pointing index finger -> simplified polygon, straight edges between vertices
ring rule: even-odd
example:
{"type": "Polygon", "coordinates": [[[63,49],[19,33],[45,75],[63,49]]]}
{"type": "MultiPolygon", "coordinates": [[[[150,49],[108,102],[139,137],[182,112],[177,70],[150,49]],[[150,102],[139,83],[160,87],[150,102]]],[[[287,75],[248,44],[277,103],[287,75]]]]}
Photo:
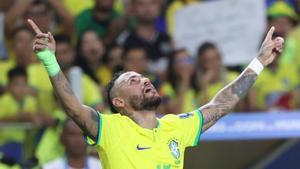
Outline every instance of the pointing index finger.
{"type": "Polygon", "coordinates": [[[272,37],[275,30],[275,28],[273,25],[268,32],[266,38],[266,40],[272,40],[272,37]]]}
{"type": "Polygon", "coordinates": [[[27,20],[27,21],[31,26],[33,30],[34,30],[36,34],[41,34],[42,32],[36,24],[30,19],[27,20]]]}

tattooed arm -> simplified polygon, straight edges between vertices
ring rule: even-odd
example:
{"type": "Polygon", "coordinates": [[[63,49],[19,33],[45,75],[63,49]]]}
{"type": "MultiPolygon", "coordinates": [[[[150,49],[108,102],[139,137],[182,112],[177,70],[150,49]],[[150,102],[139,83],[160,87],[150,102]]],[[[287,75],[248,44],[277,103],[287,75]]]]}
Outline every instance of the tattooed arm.
{"type": "Polygon", "coordinates": [[[245,96],[248,91],[254,83],[257,77],[257,75],[254,71],[249,68],[248,68],[243,71],[243,72],[236,80],[232,82],[220,91],[218,93],[214,98],[212,101],[200,108],[203,114],[204,121],[202,130],[204,131],[206,130],[214,124],[222,117],[227,114],[230,110],[234,108],[234,107],[243,96],[245,96]]]}
{"type": "Polygon", "coordinates": [[[93,109],[87,106],[81,104],[71,89],[70,85],[66,78],[60,70],[54,54],[55,50],[55,41],[51,33],[42,33],[35,23],[31,20],[28,20],[28,22],[36,33],[36,38],[33,45],[33,49],[37,54],[38,58],[42,61],[47,70],[53,87],[55,92],[67,115],[75,121],[87,136],[94,140],[97,139],[99,118],[97,112],[93,109]]]}
{"type": "Polygon", "coordinates": [[[57,75],[53,76],[50,76],[50,79],[55,92],[59,99],[60,103],[61,103],[63,108],[69,117],[74,120],[77,125],[83,130],[84,134],[86,134],[95,141],[97,139],[98,127],[99,118],[97,112],[97,111],[90,107],[81,104],[73,92],[69,83],[63,73],[60,71],[57,75]]]}
{"type": "MultiPolygon", "coordinates": [[[[204,118],[202,131],[206,130],[214,124],[222,117],[230,112],[242,97],[246,95],[246,94],[254,83],[258,75],[255,71],[248,67],[243,71],[239,77],[221,90],[217,94],[209,103],[205,105],[200,108],[204,118]]],[[[275,28],[273,26],[269,31],[262,45],[261,49],[257,58],[262,65],[266,66],[273,62],[277,55],[282,51],[283,39],[279,37],[272,39],[273,33],[275,28]]]]}

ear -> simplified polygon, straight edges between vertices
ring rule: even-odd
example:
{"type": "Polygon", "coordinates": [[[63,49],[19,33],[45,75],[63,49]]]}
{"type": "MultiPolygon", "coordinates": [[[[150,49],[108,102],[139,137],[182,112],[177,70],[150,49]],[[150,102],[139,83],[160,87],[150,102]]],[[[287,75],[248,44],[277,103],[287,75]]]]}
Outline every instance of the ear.
{"type": "Polygon", "coordinates": [[[113,98],[112,101],[113,104],[116,108],[121,109],[125,107],[125,101],[123,99],[116,97],[117,98],[113,98]]]}

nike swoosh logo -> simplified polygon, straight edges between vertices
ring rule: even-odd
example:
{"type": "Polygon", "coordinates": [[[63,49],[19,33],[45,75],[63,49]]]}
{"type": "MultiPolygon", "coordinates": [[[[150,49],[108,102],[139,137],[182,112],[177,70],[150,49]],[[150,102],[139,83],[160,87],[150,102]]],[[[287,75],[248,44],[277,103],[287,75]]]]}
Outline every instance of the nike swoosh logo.
{"type": "Polygon", "coordinates": [[[151,147],[140,147],[138,144],[136,148],[138,150],[142,150],[151,149],[151,147]]]}

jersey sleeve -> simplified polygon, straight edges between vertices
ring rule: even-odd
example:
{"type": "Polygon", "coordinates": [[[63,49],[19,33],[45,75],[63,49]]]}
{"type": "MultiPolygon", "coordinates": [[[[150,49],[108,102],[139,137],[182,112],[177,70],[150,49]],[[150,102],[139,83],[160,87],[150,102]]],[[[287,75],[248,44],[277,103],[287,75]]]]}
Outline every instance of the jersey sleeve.
{"type": "Polygon", "coordinates": [[[99,120],[98,125],[98,133],[96,139],[97,140],[94,140],[86,136],[85,135],[85,140],[87,144],[92,146],[104,148],[110,147],[112,145],[116,142],[118,141],[120,133],[118,132],[122,131],[122,129],[119,124],[120,122],[119,118],[114,115],[110,115],[102,114],[99,112],[98,113],[99,120]]]}
{"type": "Polygon", "coordinates": [[[198,145],[199,140],[202,133],[203,118],[202,113],[198,108],[197,110],[188,113],[180,114],[178,116],[179,123],[181,127],[182,137],[182,141],[185,146],[185,147],[189,147],[198,145]]]}

